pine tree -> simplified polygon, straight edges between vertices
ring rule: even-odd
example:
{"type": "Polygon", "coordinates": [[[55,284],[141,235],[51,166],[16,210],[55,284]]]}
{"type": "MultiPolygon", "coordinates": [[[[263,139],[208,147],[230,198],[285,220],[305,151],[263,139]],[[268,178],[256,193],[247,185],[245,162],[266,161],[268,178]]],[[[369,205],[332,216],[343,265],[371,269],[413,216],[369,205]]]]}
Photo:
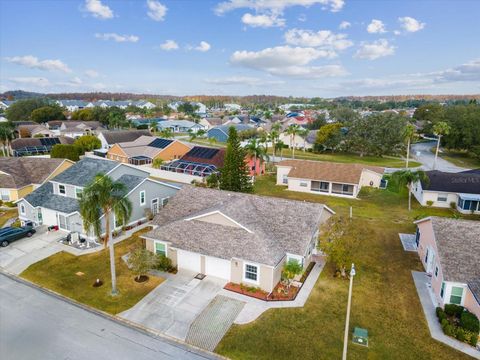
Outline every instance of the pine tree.
{"type": "Polygon", "coordinates": [[[250,179],[249,172],[245,158],[246,154],[245,150],[241,147],[239,138],[236,130],[233,126],[229,128],[229,133],[224,161],[224,165],[220,172],[220,189],[238,192],[252,192],[253,190],[252,184],[250,179]]]}

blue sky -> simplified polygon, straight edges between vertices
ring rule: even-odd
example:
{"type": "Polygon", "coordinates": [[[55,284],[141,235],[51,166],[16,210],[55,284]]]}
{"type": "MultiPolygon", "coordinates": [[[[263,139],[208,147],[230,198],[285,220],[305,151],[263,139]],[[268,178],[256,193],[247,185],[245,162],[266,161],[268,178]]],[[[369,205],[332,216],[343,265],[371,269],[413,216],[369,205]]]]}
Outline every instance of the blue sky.
{"type": "Polygon", "coordinates": [[[349,95],[431,94],[480,94],[480,1],[430,1],[292,0],[228,0],[222,1],[190,0],[58,0],[52,1],[0,0],[0,91],[19,89],[47,92],[106,91],[185,95],[241,95],[258,94],[331,97],[349,95]]]}

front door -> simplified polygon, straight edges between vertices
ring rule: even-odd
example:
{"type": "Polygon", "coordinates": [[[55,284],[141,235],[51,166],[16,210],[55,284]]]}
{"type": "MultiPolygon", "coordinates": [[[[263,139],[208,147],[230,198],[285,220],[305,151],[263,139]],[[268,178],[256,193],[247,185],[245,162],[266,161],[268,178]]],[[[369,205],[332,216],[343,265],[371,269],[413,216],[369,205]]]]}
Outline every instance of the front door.
{"type": "Polygon", "coordinates": [[[151,200],[151,209],[152,213],[154,216],[158,213],[159,207],[159,200],[158,198],[151,200]]]}

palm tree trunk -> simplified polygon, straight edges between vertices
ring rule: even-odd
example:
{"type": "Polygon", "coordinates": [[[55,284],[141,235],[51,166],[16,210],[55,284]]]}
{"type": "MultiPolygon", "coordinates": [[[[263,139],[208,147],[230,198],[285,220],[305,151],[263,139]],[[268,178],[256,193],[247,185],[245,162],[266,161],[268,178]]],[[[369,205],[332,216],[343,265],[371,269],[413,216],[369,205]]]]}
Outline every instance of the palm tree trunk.
{"type": "Polygon", "coordinates": [[[410,147],[410,138],[408,138],[407,149],[406,165],[406,169],[408,169],[409,165],[409,161],[410,147]]]}
{"type": "Polygon", "coordinates": [[[433,167],[433,170],[437,169],[436,168],[437,159],[439,150],[441,135],[438,135],[437,145],[435,155],[433,167]]]}
{"type": "Polygon", "coordinates": [[[253,179],[253,183],[255,183],[255,178],[257,171],[257,156],[255,153],[254,158],[254,168],[253,179]]]}
{"type": "Polygon", "coordinates": [[[412,185],[410,182],[408,185],[409,194],[408,201],[408,210],[411,211],[411,196],[412,190],[411,192],[412,185]]]}
{"type": "Polygon", "coordinates": [[[292,135],[291,138],[292,154],[292,158],[295,159],[295,146],[294,139],[295,135],[292,135]]]}
{"type": "MultiPolygon", "coordinates": [[[[110,264],[111,276],[111,280],[112,286],[111,295],[114,296],[118,294],[116,282],[116,271],[115,262],[114,243],[113,239],[110,239],[109,246],[110,264]]],[[[107,243],[111,235],[110,222],[110,212],[105,212],[106,222],[106,235],[105,240],[107,243]]]]}

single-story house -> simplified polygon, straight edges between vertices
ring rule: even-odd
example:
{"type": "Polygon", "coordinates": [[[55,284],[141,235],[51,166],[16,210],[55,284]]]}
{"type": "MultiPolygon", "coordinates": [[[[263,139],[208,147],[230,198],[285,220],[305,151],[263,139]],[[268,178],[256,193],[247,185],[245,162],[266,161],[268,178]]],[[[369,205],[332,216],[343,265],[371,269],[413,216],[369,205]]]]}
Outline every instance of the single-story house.
{"type": "Polygon", "coordinates": [[[436,301],[442,307],[446,304],[455,304],[463,306],[480,318],[480,221],[453,219],[433,216],[416,221],[417,228],[416,240],[419,257],[426,271],[431,277],[431,288],[436,301]]]}
{"type": "Polygon", "coordinates": [[[37,124],[33,125],[20,125],[15,129],[15,133],[18,138],[41,137],[54,137],[56,134],[45,126],[41,124],[37,124]]]}
{"type": "Polygon", "coordinates": [[[228,136],[229,128],[232,127],[236,128],[237,132],[240,132],[253,129],[255,128],[250,125],[244,124],[231,124],[227,125],[222,125],[210,128],[207,132],[207,137],[209,138],[213,138],[218,142],[226,142],[228,138],[228,136]]]}
{"type": "Polygon", "coordinates": [[[8,100],[1,100],[0,103],[0,109],[5,110],[16,101],[12,100],[14,101],[8,100]]]}
{"type": "Polygon", "coordinates": [[[380,187],[385,169],[381,167],[358,164],[339,163],[304,160],[283,160],[276,165],[277,169],[277,179],[276,184],[281,185],[288,186],[288,190],[302,192],[335,196],[355,198],[363,186],[380,187]]]}
{"type": "Polygon", "coordinates": [[[70,112],[72,112],[86,108],[87,102],[80,100],[57,100],[56,103],[60,106],[65,108],[70,112]]]}
{"type": "Polygon", "coordinates": [[[212,148],[200,146],[194,146],[193,148],[179,159],[163,164],[160,169],[178,173],[183,173],[191,175],[205,177],[217,172],[223,166],[225,153],[225,149],[221,148],[212,148]]]}
{"type": "Polygon", "coordinates": [[[156,159],[160,159],[167,161],[179,159],[190,150],[190,146],[187,145],[179,140],[158,138],[153,136],[142,136],[131,142],[119,143],[112,146],[108,151],[106,155],[108,159],[130,164],[139,165],[150,164],[156,159]]]}
{"type": "Polygon", "coordinates": [[[156,126],[159,131],[166,129],[171,129],[172,132],[190,132],[195,133],[201,130],[206,130],[205,126],[201,124],[186,120],[166,120],[162,121],[158,121],[156,126]]]}
{"type": "Polygon", "coordinates": [[[142,136],[151,136],[150,130],[114,130],[108,131],[104,130],[97,134],[97,136],[101,142],[102,146],[100,147],[103,149],[107,149],[111,148],[114,144],[121,143],[131,142],[137,139],[142,136]]]}
{"type": "Polygon", "coordinates": [[[444,208],[455,207],[459,212],[480,214],[480,174],[477,170],[455,173],[443,172],[434,170],[425,172],[429,181],[417,182],[413,187],[413,193],[415,197],[421,205],[426,206],[431,202],[431,206],[444,208]]]}
{"type": "MultiPolygon", "coordinates": [[[[65,231],[76,232],[93,239],[94,234],[85,232],[82,219],[79,210],[78,198],[85,187],[91,183],[97,174],[102,173],[125,185],[128,191],[127,196],[132,204],[132,214],[128,225],[133,224],[147,217],[147,211],[156,214],[180,188],[178,185],[153,180],[148,178],[148,173],[128,165],[108,160],[85,157],[63,172],[46,182],[37,189],[24,197],[17,202],[20,220],[24,223],[30,222],[37,226],[56,226],[65,231]]],[[[124,224],[117,223],[112,213],[112,223],[115,229],[120,229],[124,224]]]]}
{"type": "Polygon", "coordinates": [[[58,129],[54,131],[59,135],[70,137],[75,139],[84,135],[94,135],[100,132],[104,128],[100,122],[96,121],[78,121],[68,120],[64,121],[58,129]]]}
{"type": "Polygon", "coordinates": [[[286,132],[282,132],[279,136],[279,140],[283,142],[287,147],[291,148],[295,147],[295,149],[307,149],[305,150],[313,149],[315,143],[317,130],[311,130],[305,138],[297,134],[293,138],[292,142],[292,136],[286,132]]]}
{"type": "Polygon", "coordinates": [[[306,269],[316,251],[319,228],[334,212],[324,205],[319,204],[210,189],[185,185],[169,202],[164,211],[160,212],[153,220],[155,228],[144,236],[147,249],[153,252],[167,256],[177,268],[220,278],[235,283],[241,283],[271,292],[279,282],[285,261],[296,260],[306,269]]]}
{"type": "Polygon", "coordinates": [[[0,157],[0,193],[2,201],[15,201],[27,195],[37,188],[46,181],[56,176],[74,164],[72,161],[65,159],[54,159],[37,157],[33,158],[21,157],[0,157]]]}
{"type": "Polygon", "coordinates": [[[28,138],[14,139],[11,143],[12,152],[13,156],[25,156],[47,154],[51,151],[52,147],[57,144],[73,144],[74,140],[73,138],[62,136],[58,137],[38,138],[28,138]]]}

